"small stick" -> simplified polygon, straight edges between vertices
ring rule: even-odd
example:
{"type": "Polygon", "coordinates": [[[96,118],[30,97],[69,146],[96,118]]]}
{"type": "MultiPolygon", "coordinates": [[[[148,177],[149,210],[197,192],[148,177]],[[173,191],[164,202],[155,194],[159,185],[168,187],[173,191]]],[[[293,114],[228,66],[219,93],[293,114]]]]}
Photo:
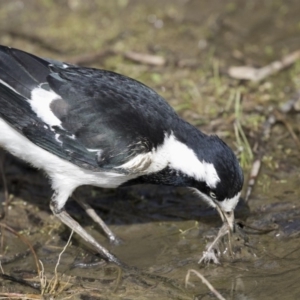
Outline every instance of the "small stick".
{"type": "Polygon", "coordinates": [[[274,116],[275,115],[270,115],[263,125],[262,133],[259,138],[257,144],[257,150],[258,154],[256,159],[255,160],[252,165],[252,169],[251,170],[245,197],[246,204],[249,200],[258,176],[261,166],[262,159],[264,155],[264,146],[266,142],[270,137],[271,131],[272,126],[275,124],[276,120],[274,116]]]}
{"type": "Polygon", "coordinates": [[[287,55],[280,60],[279,61],[275,61],[264,67],[260,68],[255,68],[248,66],[244,66],[230,67],[228,71],[229,76],[236,79],[249,80],[256,82],[260,81],[273,74],[283,69],[288,67],[294,63],[299,59],[300,59],[300,50],[291,53],[287,55]]]}
{"type": "Polygon", "coordinates": [[[165,65],[166,61],[164,57],[156,55],[153,55],[145,53],[141,53],[130,51],[123,53],[123,56],[128,59],[132,60],[132,61],[144,64],[156,66],[161,66],[165,65]]]}
{"type": "Polygon", "coordinates": [[[15,235],[24,243],[29,247],[31,252],[32,252],[35,262],[38,275],[39,273],[40,275],[40,271],[39,262],[36,253],[33,247],[27,239],[23,236],[7,225],[3,223],[0,223],[0,226],[4,228],[15,235]]]}
{"type": "Polygon", "coordinates": [[[101,59],[102,59],[107,56],[117,55],[121,55],[125,58],[138,63],[150,65],[155,66],[162,66],[166,64],[166,61],[164,57],[156,55],[154,55],[146,53],[141,53],[132,51],[124,52],[118,51],[111,49],[106,49],[101,51],[90,53],[83,54],[76,56],[67,59],[68,62],[72,64],[81,65],[90,64],[101,59]]]}
{"type": "Polygon", "coordinates": [[[19,299],[30,300],[34,300],[38,299],[39,300],[43,300],[42,296],[40,295],[34,294],[30,294],[12,293],[0,293],[0,299],[19,299]]]}
{"type": "Polygon", "coordinates": [[[202,280],[202,283],[206,285],[213,294],[220,300],[226,300],[212,285],[201,273],[193,269],[189,269],[186,276],[185,281],[185,286],[192,285],[189,281],[189,280],[191,273],[193,273],[202,280]]]}
{"type": "MultiPolygon", "coordinates": [[[[55,290],[57,286],[58,282],[58,274],[57,270],[60,263],[61,257],[62,255],[66,250],[69,245],[74,232],[73,229],[66,244],[63,249],[60,253],[58,257],[58,258],[54,271],[54,282],[51,289],[50,288],[49,294],[52,294],[55,290]]],[[[50,285],[51,281],[49,284],[50,285]]]]}
{"type": "Polygon", "coordinates": [[[258,143],[258,149],[260,153],[258,158],[254,161],[250,174],[250,177],[248,183],[247,191],[245,197],[246,204],[249,200],[259,172],[261,167],[261,162],[263,155],[263,146],[265,143],[270,137],[270,132],[273,125],[277,122],[281,122],[286,128],[299,149],[300,149],[300,141],[296,134],[295,133],[290,123],[286,120],[284,115],[280,112],[276,110],[274,114],[270,115],[264,125],[262,135],[258,143]]]}
{"type": "Polygon", "coordinates": [[[258,174],[260,170],[261,164],[261,159],[256,159],[252,165],[252,168],[250,173],[250,177],[248,182],[247,191],[245,197],[245,202],[247,203],[249,199],[256,181],[258,174]]]}
{"type": "Polygon", "coordinates": [[[39,274],[40,283],[41,289],[41,295],[43,295],[45,290],[46,290],[47,286],[47,279],[44,273],[44,266],[41,260],[39,260],[39,262],[41,266],[42,269],[41,270],[39,274]]]}
{"type": "Polygon", "coordinates": [[[55,270],[54,270],[56,278],[58,276],[57,271],[58,266],[59,266],[62,254],[64,253],[69,245],[74,232],[73,229],[66,244],[61,252],[60,252],[57,263],[55,267],[55,270]]]}

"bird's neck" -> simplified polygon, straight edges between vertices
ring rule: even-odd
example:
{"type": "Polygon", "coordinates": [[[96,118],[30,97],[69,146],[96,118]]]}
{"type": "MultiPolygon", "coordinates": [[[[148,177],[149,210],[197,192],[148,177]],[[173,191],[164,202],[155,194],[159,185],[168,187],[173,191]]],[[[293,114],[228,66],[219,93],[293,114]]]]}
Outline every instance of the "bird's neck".
{"type": "Polygon", "coordinates": [[[182,121],[183,123],[176,127],[166,135],[163,144],[154,150],[153,151],[151,156],[152,162],[148,170],[148,174],[144,174],[132,180],[128,181],[125,185],[142,184],[154,184],[174,186],[193,186],[194,181],[205,181],[206,174],[210,165],[204,161],[200,161],[195,152],[193,147],[197,147],[198,143],[205,140],[207,136],[202,133],[194,127],[186,122],[182,121]]]}
{"type": "Polygon", "coordinates": [[[158,172],[152,173],[146,175],[142,175],[123,184],[123,186],[127,186],[141,184],[150,184],[161,185],[181,187],[188,186],[192,186],[191,181],[192,183],[193,179],[179,171],[173,169],[168,166],[162,170],[158,172]]]}
{"type": "Polygon", "coordinates": [[[205,134],[199,130],[194,126],[184,120],[179,118],[177,123],[174,129],[174,135],[176,139],[177,140],[182,143],[186,145],[187,147],[191,149],[198,148],[199,143],[200,145],[204,143],[208,140],[209,136],[205,134]]]}

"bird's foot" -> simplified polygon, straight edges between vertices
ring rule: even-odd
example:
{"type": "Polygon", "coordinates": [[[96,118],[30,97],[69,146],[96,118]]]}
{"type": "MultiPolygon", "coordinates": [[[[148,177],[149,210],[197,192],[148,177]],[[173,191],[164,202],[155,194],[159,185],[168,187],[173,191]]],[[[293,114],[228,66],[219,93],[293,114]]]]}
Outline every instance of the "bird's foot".
{"type": "Polygon", "coordinates": [[[207,244],[206,248],[201,258],[198,263],[203,263],[201,262],[207,263],[212,262],[216,264],[220,263],[219,259],[222,257],[226,257],[230,259],[235,258],[237,254],[242,249],[248,246],[249,241],[248,237],[242,229],[235,223],[235,232],[232,231],[227,223],[224,223],[218,232],[217,236],[215,238],[211,243],[207,244]],[[228,240],[222,239],[228,234],[228,240]]]}
{"type": "Polygon", "coordinates": [[[216,264],[219,264],[219,258],[221,254],[220,252],[219,245],[220,242],[223,237],[230,232],[230,229],[227,223],[224,223],[222,227],[220,229],[214,241],[206,246],[206,250],[204,251],[202,256],[198,263],[200,263],[199,264],[203,262],[205,263],[212,262],[216,264]]]}

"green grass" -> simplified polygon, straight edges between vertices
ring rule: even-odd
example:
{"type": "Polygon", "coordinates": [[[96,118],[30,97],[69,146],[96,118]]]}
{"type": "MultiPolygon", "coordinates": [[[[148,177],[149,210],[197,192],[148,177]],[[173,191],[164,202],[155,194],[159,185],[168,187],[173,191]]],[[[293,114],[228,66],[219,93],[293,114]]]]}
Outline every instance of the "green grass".
{"type": "Polygon", "coordinates": [[[235,117],[234,128],[236,140],[237,147],[239,150],[239,155],[241,166],[244,168],[249,168],[253,160],[253,153],[250,145],[242,127],[241,122],[243,116],[241,106],[241,94],[239,90],[236,91],[235,100],[235,117]]]}

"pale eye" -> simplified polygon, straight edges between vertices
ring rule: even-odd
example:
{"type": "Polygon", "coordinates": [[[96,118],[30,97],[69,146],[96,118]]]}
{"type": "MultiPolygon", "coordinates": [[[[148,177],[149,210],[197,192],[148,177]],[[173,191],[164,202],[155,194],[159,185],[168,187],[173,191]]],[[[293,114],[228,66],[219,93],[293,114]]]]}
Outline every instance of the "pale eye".
{"type": "Polygon", "coordinates": [[[216,194],[214,192],[210,192],[209,195],[211,198],[216,199],[216,194]]]}

